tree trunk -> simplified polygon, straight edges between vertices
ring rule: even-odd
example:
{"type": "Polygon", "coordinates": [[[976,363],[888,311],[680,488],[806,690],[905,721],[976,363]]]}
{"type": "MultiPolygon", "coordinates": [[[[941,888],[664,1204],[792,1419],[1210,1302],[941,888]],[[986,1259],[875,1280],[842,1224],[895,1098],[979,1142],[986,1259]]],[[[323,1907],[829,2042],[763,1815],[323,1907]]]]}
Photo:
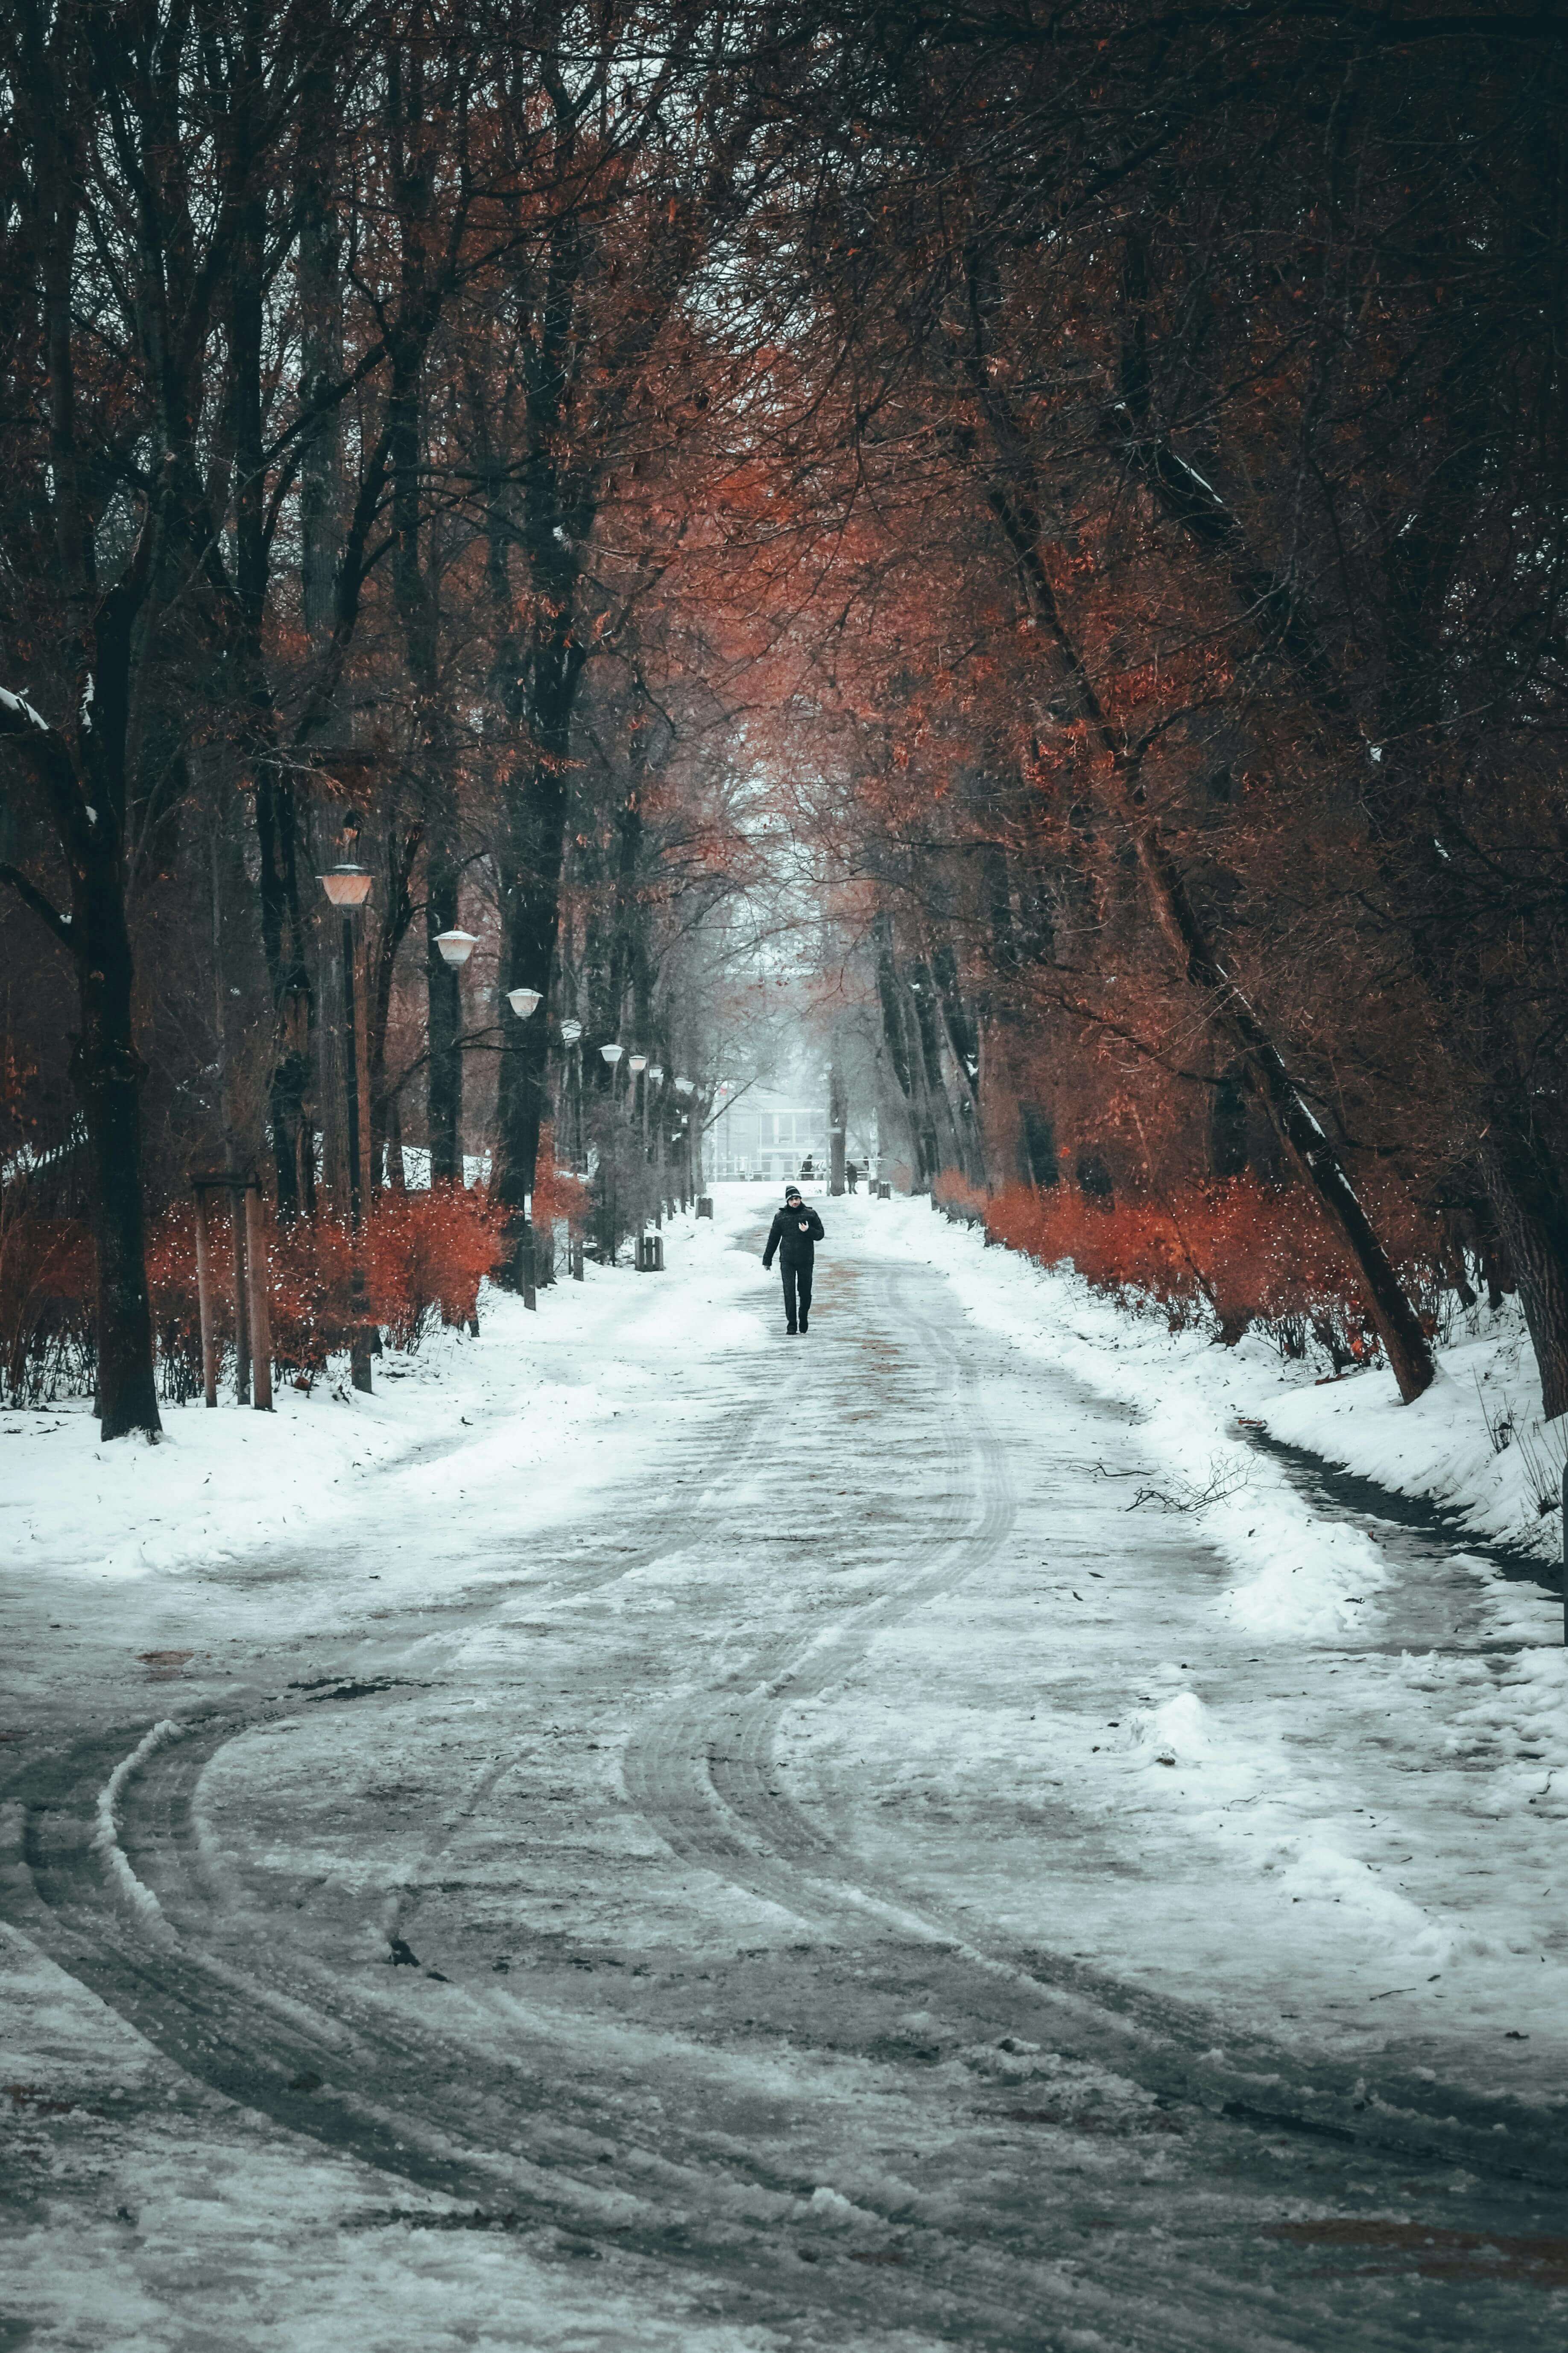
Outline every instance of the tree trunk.
{"type": "Polygon", "coordinates": [[[98,1267],[98,1408],[103,1440],[139,1431],[154,1440],[162,1430],[155,1386],[153,1326],[145,1265],[145,1217],[142,1171],[141,1092],[145,1074],[132,1035],[132,962],[117,856],[108,845],[79,879],[76,903],[87,915],[87,954],[79,968],[80,1031],[72,1058],[72,1077],[83,1108],[94,1175],[94,1221],[98,1267]]]}
{"type": "Polygon", "coordinates": [[[1155,824],[1149,822],[1134,837],[1139,859],[1157,919],[1188,978],[1208,998],[1210,1029],[1235,1050],[1244,1082],[1264,1108],[1292,1162],[1310,1184],[1359,1270],[1375,1324],[1405,1402],[1413,1402],[1436,1377],[1429,1343],[1354,1189],[1337,1150],[1299,1092],[1268,1034],[1207,943],[1181,874],[1155,824]]]}
{"type": "MultiPolygon", "coordinates": [[[[502,913],[501,993],[521,987],[536,987],[548,1006],[553,973],[567,801],[571,712],[583,661],[579,648],[562,643],[533,700],[536,754],[526,788],[508,811],[499,866],[502,913]]],[[[517,1025],[508,1051],[501,1057],[498,1093],[497,1196],[508,1211],[513,1251],[500,1279],[521,1288],[525,1271],[522,1250],[528,1232],[525,1205],[534,1185],[540,1134],[548,1108],[547,1064],[549,1029],[542,1009],[534,1019],[517,1025]]]]}
{"type": "Polygon", "coordinates": [[[1479,1158],[1488,1198],[1510,1261],[1541,1376],[1543,1417],[1550,1420],[1568,1410],[1568,1206],[1556,1170],[1544,1153],[1503,1127],[1489,1132],[1479,1158]]]}

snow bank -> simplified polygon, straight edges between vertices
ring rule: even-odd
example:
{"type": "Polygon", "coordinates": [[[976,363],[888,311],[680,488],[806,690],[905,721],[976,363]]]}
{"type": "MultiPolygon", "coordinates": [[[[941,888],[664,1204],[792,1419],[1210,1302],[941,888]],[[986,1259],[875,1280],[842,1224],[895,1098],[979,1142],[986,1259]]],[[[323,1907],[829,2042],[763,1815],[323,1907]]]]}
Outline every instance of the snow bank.
{"type": "Polygon", "coordinates": [[[1568,1434],[1562,1423],[1543,1424],[1539,1377],[1513,1302],[1494,1319],[1474,1311],[1440,1355],[1437,1379],[1413,1406],[1403,1406],[1388,1376],[1366,1372],[1273,1396],[1263,1408],[1270,1434],[1405,1494],[1427,1498],[1450,1512],[1475,1535],[1496,1539],[1550,1563],[1560,1558],[1562,1481],[1568,1434]]]}
{"type": "MultiPolygon", "coordinates": [[[[1092,1291],[1071,1269],[1042,1269],[910,1201],[884,1205],[903,1245],[945,1268],[977,1322],[1026,1347],[1044,1349],[1100,1392],[1125,1399],[1171,1475],[1152,1508],[1192,1510],[1237,1573],[1225,1604],[1237,1623],[1261,1638],[1375,1638],[1387,1575],[1374,1545],[1353,1528],[1322,1520],[1305,1501],[1285,1467],[1248,1441],[1249,1429],[1323,1457],[1324,1461],[1449,1511],[1467,1530],[1553,1564],[1560,1556],[1560,1493],[1568,1429],[1542,1423],[1540,1387],[1516,1305],[1510,1301],[1495,1318],[1473,1310],[1441,1355],[1437,1381],[1413,1407],[1402,1405],[1391,1373],[1378,1366],[1328,1378],[1316,1359],[1289,1363],[1256,1331],[1227,1350],[1199,1329],[1172,1333],[1160,1314],[1132,1312],[1092,1291]]],[[[1552,1603],[1526,1588],[1509,1586],[1478,1557],[1470,1568],[1488,1591],[1499,1638],[1551,1639],[1552,1603]]]]}
{"type": "Polygon", "coordinates": [[[689,1219],[668,1229],[673,1279],[644,1284],[626,1271],[588,1267],[585,1281],[540,1292],[538,1312],[489,1287],[481,1299],[479,1337],[441,1329],[413,1354],[376,1359],[374,1393],[363,1396],[341,1379],[303,1393],[280,1382],[270,1415],[234,1405],[163,1407],[164,1441],[152,1449],[127,1439],[102,1445],[88,1401],[0,1412],[0,1554],[26,1582],[119,1583],[172,1577],[214,1577],[270,1548],[353,1546],[369,1493],[384,1495],[389,1478],[407,1497],[408,1526],[428,1531],[431,1554],[408,1556],[411,1572],[425,1575],[463,1556],[496,1481],[526,1472],[539,1513],[568,1508],[574,1487],[594,1476],[608,1425],[650,1395],[658,1376],[642,1358],[651,1332],[672,1357],[695,1333],[733,1338],[732,1282],[714,1275],[721,1256],[711,1229],[689,1219]]]}

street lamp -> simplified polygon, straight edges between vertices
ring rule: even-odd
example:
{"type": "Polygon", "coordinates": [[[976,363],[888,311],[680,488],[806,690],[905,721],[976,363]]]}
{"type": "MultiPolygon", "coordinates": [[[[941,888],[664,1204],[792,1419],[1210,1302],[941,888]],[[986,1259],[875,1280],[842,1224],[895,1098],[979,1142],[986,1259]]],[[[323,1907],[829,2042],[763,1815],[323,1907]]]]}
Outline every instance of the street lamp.
{"type": "MultiPolygon", "coordinates": [[[[561,1034],[563,1041],[569,1049],[574,1048],[580,1042],[583,1033],[583,1024],[574,1018],[567,1018],[561,1023],[561,1034]]],[[[518,995],[532,994],[531,992],[519,991],[518,995]]],[[[520,1013],[524,1008],[519,1008],[520,1013]]]]}
{"type": "Polygon", "coordinates": [[[355,989],[356,951],[353,921],[355,913],[366,903],[374,881],[371,872],[348,860],[320,877],[328,901],[342,913],[342,944],[351,1248],[350,1261],[351,1313],[351,1377],[353,1388],[368,1394],[373,1387],[370,1351],[364,1324],[364,1282],[361,1233],[363,1219],[359,1068],[355,989]]]}
{"type": "Polygon", "coordinates": [[[613,1071],[622,1058],[625,1050],[619,1043],[607,1043],[601,1046],[600,1050],[602,1058],[613,1071]]]}
{"type": "Polygon", "coordinates": [[[340,909],[353,910],[363,904],[373,885],[373,874],[353,862],[344,862],[320,877],[329,901],[340,909]]]}
{"type": "Polygon", "coordinates": [[[447,965],[459,968],[466,965],[477,942],[477,936],[463,930],[454,928],[436,935],[435,944],[447,965]]]}
{"type": "MultiPolygon", "coordinates": [[[[531,1016],[542,1001],[542,992],[526,986],[507,991],[508,1002],[520,1018],[526,1019],[531,1016]]],[[[577,1028],[580,1035],[580,1025],[563,1025],[563,1037],[568,1027],[577,1028]]]]}
{"type": "Polygon", "coordinates": [[[573,1167],[581,1173],[584,1164],[582,1077],[580,1044],[583,1034],[583,1023],[574,1018],[567,1018],[561,1022],[560,1032],[563,1042],[568,1050],[567,1094],[571,1109],[573,1138],[573,1167]]]}
{"type": "MultiPolygon", "coordinates": [[[[642,1090],[642,1102],[643,1156],[645,1167],[648,1158],[649,1088],[645,1079],[642,1090]]],[[[632,1075],[634,1091],[637,1079],[647,1071],[647,1056],[638,1053],[628,1057],[628,1069],[632,1075]]],[[[627,1118],[631,1118],[634,1102],[634,1092],[628,1090],[627,1118]]],[[[646,1212],[642,1212],[642,1221],[646,1226],[646,1212]]]]}

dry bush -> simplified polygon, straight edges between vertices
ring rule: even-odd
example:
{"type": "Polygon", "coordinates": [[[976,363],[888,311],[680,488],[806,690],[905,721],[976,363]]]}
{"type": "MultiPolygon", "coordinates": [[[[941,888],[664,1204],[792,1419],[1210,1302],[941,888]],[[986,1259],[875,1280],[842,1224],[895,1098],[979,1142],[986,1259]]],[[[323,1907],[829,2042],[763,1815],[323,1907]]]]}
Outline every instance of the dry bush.
{"type": "Polygon", "coordinates": [[[449,1325],[467,1323],[476,1316],[479,1286],[504,1255],[505,1210],[482,1189],[441,1186],[428,1191],[379,1195],[367,1226],[367,1278],[371,1312],[395,1347],[413,1348],[435,1314],[449,1325]]]}

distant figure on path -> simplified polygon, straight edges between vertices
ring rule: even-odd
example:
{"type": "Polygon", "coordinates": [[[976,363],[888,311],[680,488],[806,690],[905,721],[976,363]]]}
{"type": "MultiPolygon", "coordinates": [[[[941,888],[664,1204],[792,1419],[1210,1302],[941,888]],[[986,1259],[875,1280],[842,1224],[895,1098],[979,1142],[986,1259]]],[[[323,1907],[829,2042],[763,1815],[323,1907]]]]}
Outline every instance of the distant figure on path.
{"type": "Polygon", "coordinates": [[[858,1176],[858,1166],[854,1161],[848,1160],[846,1164],[846,1176],[847,1191],[852,1195],[856,1194],[858,1176]]]}
{"type": "Polygon", "coordinates": [[[764,1270],[770,1269],[776,1251],[780,1261],[786,1317],[786,1336],[807,1332],[813,1284],[815,1243],[824,1239],[824,1229],[816,1211],[805,1206],[797,1185],[787,1186],[783,1208],[774,1217],[763,1259],[764,1270]]]}

